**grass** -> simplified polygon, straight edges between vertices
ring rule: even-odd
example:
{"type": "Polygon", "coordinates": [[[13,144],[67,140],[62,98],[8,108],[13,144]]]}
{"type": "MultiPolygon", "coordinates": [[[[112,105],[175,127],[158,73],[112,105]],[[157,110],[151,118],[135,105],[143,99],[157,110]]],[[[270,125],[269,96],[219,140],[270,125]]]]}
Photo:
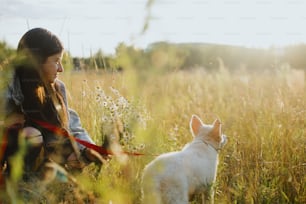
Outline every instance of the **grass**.
{"type": "MultiPolygon", "coordinates": [[[[229,74],[224,68],[217,73],[209,73],[199,70],[149,76],[145,82],[136,78],[130,80],[129,74],[74,74],[64,79],[71,91],[71,98],[70,105],[79,111],[84,124],[96,141],[101,141],[99,130],[104,112],[97,108],[94,100],[97,86],[106,92],[112,87],[117,90],[120,95],[130,101],[134,109],[128,109],[139,117],[130,130],[134,137],[129,142],[133,147],[141,146],[145,148],[133,148],[139,151],[144,152],[147,156],[135,157],[131,156],[126,164],[113,160],[103,168],[98,180],[89,182],[89,188],[94,191],[98,191],[101,196],[101,203],[139,203],[140,193],[140,180],[141,172],[145,164],[152,160],[153,156],[169,151],[179,150],[183,145],[191,140],[188,124],[192,114],[198,114],[206,122],[210,123],[217,117],[221,118],[225,134],[229,136],[229,142],[221,153],[216,188],[216,203],[305,203],[306,199],[305,185],[306,181],[305,126],[305,87],[290,87],[286,77],[289,73],[284,72],[253,74],[248,73],[240,74],[229,74]],[[74,88],[73,84],[82,82],[82,87],[74,88]]],[[[125,123],[131,122],[127,119],[125,123]]]]}
{"type": "Polygon", "coordinates": [[[104,166],[99,174],[94,177],[95,167],[91,165],[78,177],[78,181],[86,192],[90,192],[97,197],[97,203],[132,204],[140,203],[140,180],[143,167],[157,155],[165,152],[179,150],[192,139],[189,130],[189,121],[192,114],[198,114],[205,122],[210,123],[217,117],[221,118],[224,133],[228,136],[229,141],[221,153],[216,186],[215,203],[306,203],[306,170],[305,103],[306,99],[305,84],[301,86],[290,86],[287,76],[291,71],[284,71],[260,73],[230,73],[225,69],[221,69],[213,74],[199,69],[190,71],[182,71],[161,75],[153,74],[144,80],[136,74],[127,72],[119,73],[88,73],[78,72],[61,76],[69,91],[69,105],[78,111],[83,124],[97,144],[101,144],[105,136],[118,128],[124,136],[123,147],[125,151],[145,153],[145,156],[129,156],[128,160],[121,160],[115,157],[104,166]],[[119,119],[121,127],[116,126],[119,119]]]}

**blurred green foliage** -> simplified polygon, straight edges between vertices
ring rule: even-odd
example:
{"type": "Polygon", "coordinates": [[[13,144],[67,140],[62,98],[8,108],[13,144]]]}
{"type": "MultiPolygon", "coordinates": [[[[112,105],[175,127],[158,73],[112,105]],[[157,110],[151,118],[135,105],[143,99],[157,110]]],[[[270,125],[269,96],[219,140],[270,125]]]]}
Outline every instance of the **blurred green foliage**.
{"type": "Polygon", "coordinates": [[[5,66],[8,62],[13,56],[15,52],[16,51],[12,48],[8,46],[6,42],[0,42],[0,69],[1,71],[4,70],[5,66]]]}
{"type": "MultiPolygon", "coordinates": [[[[306,44],[300,44],[289,46],[283,48],[271,47],[267,49],[250,48],[239,46],[234,46],[217,44],[199,43],[182,43],[178,44],[165,42],[157,42],[150,45],[145,49],[140,49],[133,46],[122,43],[118,44],[114,55],[106,54],[100,49],[89,57],[81,58],[71,56],[69,52],[64,55],[63,64],[66,70],[86,70],[125,71],[133,69],[139,73],[150,71],[150,73],[163,73],[171,71],[186,70],[200,67],[210,71],[217,69],[221,63],[231,71],[244,69],[253,72],[259,72],[276,68],[284,64],[288,65],[292,68],[306,70],[306,58],[303,56],[306,51],[306,44]]],[[[0,70],[5,70],[7,65],[11,61],[15,54],[15,49],[11,48],[4,42],[0,42],[0,70]]]]}
{"type": "Polygon", "coordinates": [[[114,55],[109,55],[105,54],[100,50],[89,58],[74,58],[81,63],[80,69],[87,70],[91,69],[113,71],[129,70],[133,69],[139,73],[143,72],[150,73],[162,73],[180,70],[186,70],[201,67],[208,71],[212,71],[219,68],[221,63],[230,71],[241,70],[241,69],[253,72],[261,72],[265,70],[272,70],[280,67],[283,65],[288,65],[292,68],[306,70],[306,58],[303,56],[306,51],[306,45],[302,44],[289,46],[283,48],[271,47],[266,49],[250,48],[239,46],[222,45],[218,44],[196,43],[185,43],[177,44],[165,42],[158,42],[152,44],[145,49],[141,49],[121,43],[117,47],[114,55]]]}

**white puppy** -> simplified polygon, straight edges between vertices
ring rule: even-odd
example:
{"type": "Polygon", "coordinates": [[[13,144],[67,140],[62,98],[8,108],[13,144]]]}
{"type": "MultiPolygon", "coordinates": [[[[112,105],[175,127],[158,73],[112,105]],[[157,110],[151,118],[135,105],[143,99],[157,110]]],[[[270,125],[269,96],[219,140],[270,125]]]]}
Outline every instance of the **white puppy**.
{"type": "Polygon", "coordinates": [[[205,200],[210,200],[213,204],[213,194],[212,185],[216,179],[216,175],[218,162],[218,152],[225,144],[227,140],[225,135],[222,134],[220,121],[217,118],[212,125],[205,125],[200,118],[193,114],[190,123],[191,132],[194,138],[192,142],[186,145],[181,151],[168,153],[160,155],[145,167],[142,179],[143,204],[185,204],[196,194],[201,193],[205,193],[206,197],[205,200]]]}

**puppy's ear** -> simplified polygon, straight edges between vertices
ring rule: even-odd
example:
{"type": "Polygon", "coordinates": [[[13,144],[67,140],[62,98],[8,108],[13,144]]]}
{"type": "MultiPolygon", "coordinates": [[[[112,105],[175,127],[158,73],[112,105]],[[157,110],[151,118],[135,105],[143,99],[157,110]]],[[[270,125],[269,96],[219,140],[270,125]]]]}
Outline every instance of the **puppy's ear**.
{"type": "Polygon", "coordinates": [[[212,137],[216,139],[218,142],[221,138],[221,123],[219,119],[216,119],[213,124],[213,128],[211,132],[212,137]]]}
{"type": "Polygon", "coordinates": [[[192,115],[190,122],[190,126],[191,132],[194,137],[198,135],[201,127],[203,126],[203,123],[199,117],[195,115],[192,115]]]}

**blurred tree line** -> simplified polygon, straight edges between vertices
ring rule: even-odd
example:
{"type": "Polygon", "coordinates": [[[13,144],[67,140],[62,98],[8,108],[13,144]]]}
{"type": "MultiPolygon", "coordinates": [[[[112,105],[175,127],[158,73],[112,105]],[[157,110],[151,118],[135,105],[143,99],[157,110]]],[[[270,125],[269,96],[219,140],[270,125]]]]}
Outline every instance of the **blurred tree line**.
{"type": "Polygon", "coordinates": [[[304,56],[306,53],[306,44],[293,45],[282,48],[272,47],[268,49],[250,48],[239,46],[199,43],[184,43],[178,44],[163,42],[158,42],[152,44],[145,49],[141,49],[121,43],[117,47],[114,55],[109,55],[105,54],[100,50],[89,58],[73,58],[74,66],[75,70],[96,70],[119,71],[131,69],[135,69],[139,72],[144,72],[150,70],[150,72],[162,72],[180,70],[186,70],[201,67],[208,71],[212,71],[219,68],[220,63],[224,64],[230,71],[238,70],[242,69],[253,72],[260,72],[264,70],[269,70],[277,68],[283,65],[288,65],[292,68],[306,70],[306,59],[304,56]]]}
{"type": "MultiPolygon", "coordinates": [[[[89,57],[81,58],[72,56],[68,53],[64,54],[63,64],[66,70],[88,70],[121,71],[131,69],[141,72],[145,72],[149,70],[155,72],[163,72],[179,70],[186,70],[200,67],[210,71],[214,70],[219,68],[220,63],[224,64],[230,71],[238,70],[242,69],[254,72],[273,69],[285,64],[293,68],[306,70],[306,59],[304,56],[306,52],[306,44],[301,44],[289,46],[282,48],[272,47],[268,49],[248,48],[240,46],[234,46],[217,44],[199,43],[182,43],[178,44],[163,42],[158,42],[152,44],[145,49],[141,49],[121,43],[117,46],[115,54],[111,55],[105,54],[101,49],[89,57]]],[[[4,70],[5,67],[14,56],[16,51],[8,46],[5,42],[0,42],[0,70],[4,70]]]]}

